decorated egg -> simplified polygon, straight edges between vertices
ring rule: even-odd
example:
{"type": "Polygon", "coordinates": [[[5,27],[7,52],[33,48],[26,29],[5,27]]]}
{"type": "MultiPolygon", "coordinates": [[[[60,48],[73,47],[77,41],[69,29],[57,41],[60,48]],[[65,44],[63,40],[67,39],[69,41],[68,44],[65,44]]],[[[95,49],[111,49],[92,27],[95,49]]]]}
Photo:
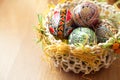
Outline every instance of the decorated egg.
{"type": "Polygon", "coordinates": [[[74,8],[73,10],[73,14],[71,15],[73,15],[73,19],[76,24],[80,26],[85,26],[94,27],[99,21],[99,12],[98,7],[93,3],[89,2],[85,2],[83,3],[82,3],[74,8]]]}
{"type": "Polygon", "coordinates": [[[99,24],[97,29],[95,31],[97,36],[98,42],[104,42],[110,38],[111,37],[118,32],[118,28],[112,23],[112,21],[106,19],[102,19],[104,20],[101,20],[100,24],[99,24]]]}
{"type": "Polygon", "coordinates": [[[72,32],[73,28],[72,26],[71,28],[73,20],[72,19],[71,11],[68,9],[63,9],[65,8],[58,10],[54,11],[54,12],[51,18],[49,28],[50,33],[56,37],[57,38],[63,39],[68,37],[71,32],[72,32]]]}
{"type": "Polygon", "coordinates": [[[87,45],[92,45],[97,43],[97,38],[94,31],[88,28],[84,27],[80,27],[75,29],[74,29],[70,35],[69,38],[69,44],[72,44],[76,46],[80,44],[84,45],[89,44],[87,45]]]}

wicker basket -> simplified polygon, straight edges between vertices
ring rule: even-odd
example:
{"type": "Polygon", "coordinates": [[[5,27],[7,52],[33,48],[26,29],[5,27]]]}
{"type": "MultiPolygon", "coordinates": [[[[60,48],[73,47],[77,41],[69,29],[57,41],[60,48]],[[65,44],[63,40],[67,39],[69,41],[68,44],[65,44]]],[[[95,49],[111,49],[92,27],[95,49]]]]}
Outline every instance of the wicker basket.
{"type": "MultiPolygon", "coordinates": [[[[116,58],[116,56],[115,51],[113,47],[115,43],[119,44],[120,47],[120,29],[119,29],[118,33],[111,37],[104,43],[100,43],[92,46],[86,45],[82,47],[76,47],[72,45],[66,44],[65,41],[61,40],[59,40],[55,39],[53,35],[52,36],[48,29],[49,19],[52,14],[53,14],[54,10],[67,7],[71,7],[71,9],[77,5],[81,4],[81,3],[86,1],[84,0],[76,0],[71,2],[68,1],[64,3],[60,4],[59,4],[54,8],[52,8],[45,18],[45,23],[42,25],[40,24],[37,28],[38,32],[38,39],[43,42],[44,48],[44,53],[48,55],[54,63],[55,66],[58,67],[62,68],[65,72],[73,71],[75,73],[79,73],[81,72],[85,74],[90,74],[91,72],[95,72],[100,70],[102,68],[108,68],[111,64],[116,58]]],[[[108,4],[104,2],[100,2],[92,1],[94,3],[98,6],[101,11],[100,14],[103,18],[110,18],[114,20],[116,24],[116,26],[120,28],[119,20],[118,22],[117,17],[118,19],[117,15],[119,15],[120,17],[120,12],[117,12],[114,7],[114,6],[108,4]],[[110,16],[113,15],[112,17],[110,16]],[[116,18],[116,21],[115,19],[116,18]]],[[[40,22],[41,24],[41,20],[40,22]]]]}

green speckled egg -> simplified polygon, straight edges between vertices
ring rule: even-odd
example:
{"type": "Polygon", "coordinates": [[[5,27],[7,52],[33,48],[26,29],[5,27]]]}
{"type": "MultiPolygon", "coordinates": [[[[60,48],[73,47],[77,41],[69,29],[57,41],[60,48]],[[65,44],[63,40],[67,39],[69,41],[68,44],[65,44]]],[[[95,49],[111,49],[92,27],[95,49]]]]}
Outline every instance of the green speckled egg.
{"type": "Polygon", "coordinates": [[[69,44],[74,44],[72,45],[78,46],[80,44],[84,45],[89,44],[87,45],[92,45],[97,43],[97,39],[94,31],[88,28],[84,27],[81,27],[74,29],[70,35],[69,38],[69,44]]]}
{"type": "Polygon", "coordinates": [[[95,31],[97,36],[98,43],[102,43],[107,41],[105,40],[107,40],[111,37],[118,32],[118,28],[112,23],[112,21],[105,19],[103,20],[101,20],[101,22],[98,27],[95,31]]]}

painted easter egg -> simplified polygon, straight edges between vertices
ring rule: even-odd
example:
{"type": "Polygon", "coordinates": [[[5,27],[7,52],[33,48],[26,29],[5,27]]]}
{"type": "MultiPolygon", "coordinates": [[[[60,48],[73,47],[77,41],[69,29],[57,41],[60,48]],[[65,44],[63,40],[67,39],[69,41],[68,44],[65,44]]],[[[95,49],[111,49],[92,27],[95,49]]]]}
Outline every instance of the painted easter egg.
{"type": "Polygon", "coordinates": [[[111,37],[118,32],[118,28],[112,23],[112,21],[106,19],[102,19],[104,20],[101,20],[100,24],[99,24],[97,29],[95,31],[97,36],[98,42],[104,42],[110,38],[111,37]]]}
{"type": "Polygon", "coordinates": [[[72,44],[76,46],[80,44],[84,45],[88,44],[86,45],[92,45],[97,43],[97,38],[94,31],[88,28],[84,27],[80,27],[75,29],[74,29],[70,35],[69,38],[69,44],[72,44]]]}
{"type": "Polygon", "coordinates": [[[74,8],[73,10],[73,14],[71,15],[73,15],[73,19],[76,24],[80,26],[85,26],[94,27],[99,21],[99,12],[98,7],[93,3],[89,2],[85,2],[83,3],[82,3],[74,8]]]}
{"type": "Polygon", "coordinates": [[[63,9],[65,8],[58,10],[54,11],[54,14],[52,15],[50,23],[51,23],[49,26],[49,30],[51,34],[58,38],[62,39],[67,38],[72,31],[73,29],[73,27],[71,27],[72,25],[73,20],[72,19],[71,11],[68,9],[63,9]]]}

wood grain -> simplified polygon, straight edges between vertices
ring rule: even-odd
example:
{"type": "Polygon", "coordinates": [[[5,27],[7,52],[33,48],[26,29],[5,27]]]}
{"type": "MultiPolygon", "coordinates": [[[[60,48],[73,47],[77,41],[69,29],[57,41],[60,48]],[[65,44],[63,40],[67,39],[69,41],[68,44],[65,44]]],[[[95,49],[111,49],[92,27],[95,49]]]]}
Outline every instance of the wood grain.
{"type": "MultiPolygon", "coordinates": [[[[75,74],[71,72],[69,73],[64,72],[54,67],[50,68],[50,67],[47,62],[46,64],[42,58],[43,53],[41,47],[41,46],[35,43],[35,35],[34,30],[32,26],[35,25],[37,25],[38,21],[37,20],[37,14],[42,12],[46,9],[48,1],[46,0],[0,0],[0,80],[88,80],[83,78],[82,78],[81,74],[75,74]]],[[[87,75],[85,76],[94,80],[120,80],[120,59],[118,59],[107,69],[103,69],[95,74],[87,75]]]]}

